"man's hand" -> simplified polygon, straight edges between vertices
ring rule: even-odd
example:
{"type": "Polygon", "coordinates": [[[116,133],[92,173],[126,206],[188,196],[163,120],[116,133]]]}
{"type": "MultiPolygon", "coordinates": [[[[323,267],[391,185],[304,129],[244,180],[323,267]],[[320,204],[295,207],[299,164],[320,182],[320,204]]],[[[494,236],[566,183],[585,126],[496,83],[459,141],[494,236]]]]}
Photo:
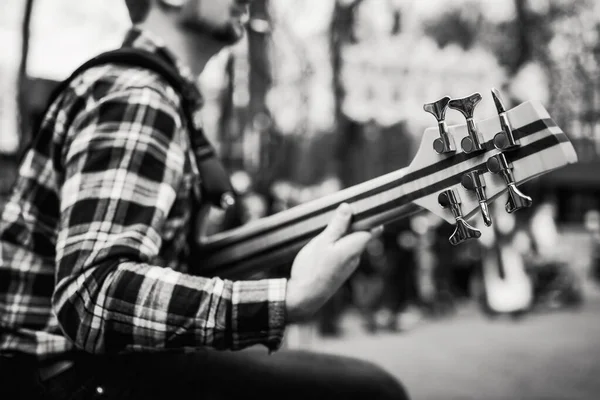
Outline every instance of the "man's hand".
{"type": "Polygon", "coordinates": [[[344,203],[338,207],[332,219],[323,232],[314,238],[300,250],[293,263],[291,271],[291,276],[288,282],[286,299],[287,319],[289,323],[299,322],[313,315],[340,287],[357,267],[360,256],[374,233],[362,231],[347,234],[352,215],[350,206],[344,203]]]}

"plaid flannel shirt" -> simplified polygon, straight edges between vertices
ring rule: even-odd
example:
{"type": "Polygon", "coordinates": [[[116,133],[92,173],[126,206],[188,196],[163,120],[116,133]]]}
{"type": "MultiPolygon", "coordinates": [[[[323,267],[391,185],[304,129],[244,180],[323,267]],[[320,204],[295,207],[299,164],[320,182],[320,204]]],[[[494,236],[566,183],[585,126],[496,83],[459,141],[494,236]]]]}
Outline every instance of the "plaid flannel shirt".
{"type": "MultiPolygon", "coordinates": [[[[181,113],[177,94],[160,76],[148,70],[105,64],[82,73],[52,105],[42,124],[40,143],[29,151],[21,165],[16,186],[0,217],[0,353],[25,352],[46,360],[76,350],[92,353],[111,353],[168,349],[187,349],[205,346],[221,349],[239,349],[256,344],[264,344],[271,350],[279,349],[284,332],[286,280],[230,281],[187,274],[189,264],[203,261],[189,259],[188,238],[192,231],[190,218],[192,207],[200,207],[191,189],[198,181],[186,123],[181,113]]],[[[191,75],[157,39],[147,32],[134,28],[128,34],[124,45],[152,51],[177,66],[179,72],[193,86],[191,75]]]]}

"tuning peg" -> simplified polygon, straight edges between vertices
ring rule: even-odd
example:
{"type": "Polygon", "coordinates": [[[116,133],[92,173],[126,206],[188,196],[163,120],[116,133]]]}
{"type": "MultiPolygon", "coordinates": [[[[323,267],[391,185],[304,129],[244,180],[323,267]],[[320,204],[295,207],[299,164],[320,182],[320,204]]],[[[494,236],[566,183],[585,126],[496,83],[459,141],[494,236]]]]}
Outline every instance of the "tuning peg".
{"type": "Polygon", "coordinates": [[[481,236],[481,232],[467,223],[463,217],[460,204],[461,202],[459,195],[453,188],[442,192],[438,196],[438,202],[442,208],[449,208],[451,211],[456,221],[456,229],[450,237],[449,240],[452,245],[457,245],[471,238],[478,238],[481,236]]]}
{"type": "Polygon", "coordinates": [[[471,172],[464,174],[461,179],[461,184],[468,190],[475,191],[477,198],[479,202],[480,209],[485,225],[489,227],[493,224],[487,203],[487,198],[485,188],[486,187],[485,180],[481,172],[477,171],[471,171],[471,172]]]}
{"type": "Polygon", "coordinates": [[[230,192],[225,192],[221,197],[220,201],[220,205],[223,210],[226,210],[235,205],[236,201],[234,195],[230,192]]]}
{"type": "Polygon", "coordinates": [[[503,153],[499,153],[491,157],[487,160],[487,167],[490,172],[496,174],[500,174],[507,185],[509,197],[505,207],[506,211],[509,213],[531,206],[533,202],[531,198],[520,191],[516,186],[512,169],[503,153]]]}
{"type": "Polygon", "coordinates": [[[457,151],[453,140],[449,133],[445,120],[445,114],[450,100],[450,96],[446,96],[435,102],[424,104],[423,109],[434,116],[438,123],[440,137],[434,140],[433,145],[434,150],[439,154],[451,153],[457,151]]]}
{"type": "Polygon", "coordinates": [[[519,143],[514,137],[511,126],[508,119],[504,105],[498,90],[492,87],[491,92],[498,113],[502,131],[495,135],[493,141],[495,147],[500,150],[510,150],[519,147],[519,143]]]}
{"type": "Polygon", "coordinates": [[[449,107],[457,110],[463,114],[467,121],[468,137],[463,138],[461,142],[461,146],[464,152],[467,153],[484,150],[483,141],[473,119],[475,108],[482,98],[481,93],[475,93],[464,98],[452,99],[449,103],[449,107]]]}

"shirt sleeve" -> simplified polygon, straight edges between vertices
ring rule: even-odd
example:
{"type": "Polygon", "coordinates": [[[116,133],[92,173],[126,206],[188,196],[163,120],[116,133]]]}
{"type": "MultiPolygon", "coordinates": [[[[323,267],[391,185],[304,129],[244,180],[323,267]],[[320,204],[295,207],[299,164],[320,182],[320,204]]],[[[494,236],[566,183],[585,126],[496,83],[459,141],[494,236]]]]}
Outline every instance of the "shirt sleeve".
{"type": "Polygon", "coordinates": [[[286,279],[234,282],[217,278],[193,276],[160,266],[161,232],[183,179],[185,154],[181,120],[174,105],[155,89],[145,87],[124,89],[118,93],[109,94],[87,106],[77,117],[67,136],[68,144],[64,151],[64,181],[62,185],[60,207],[61,215],[56,247],[56,285],[53,297],[53,307],[64,334],[79,348],[92,353],[109,353],[208,346],[220,349],[239,349],[256,344],[264,344],[271,350],[279,349],[284,333],[286,279]]]}

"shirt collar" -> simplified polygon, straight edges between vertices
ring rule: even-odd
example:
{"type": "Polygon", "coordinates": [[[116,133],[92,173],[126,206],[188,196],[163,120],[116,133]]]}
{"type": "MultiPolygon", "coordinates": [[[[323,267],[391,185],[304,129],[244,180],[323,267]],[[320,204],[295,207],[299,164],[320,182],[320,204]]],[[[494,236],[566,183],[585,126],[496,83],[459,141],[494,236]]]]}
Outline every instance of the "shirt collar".
{"type": "Polygon", "coordinates": [[[131,47],[151,52],[158,55],[171,64],[175,66],[180,75],[190,84],[197,88],[197,80],[192,73],[189,67],[182,62],[174,53],[167,48],[163,40],[159,37],[146,30],[133,26],[127,33],[123,42],[123,47],[131,47]]]}

